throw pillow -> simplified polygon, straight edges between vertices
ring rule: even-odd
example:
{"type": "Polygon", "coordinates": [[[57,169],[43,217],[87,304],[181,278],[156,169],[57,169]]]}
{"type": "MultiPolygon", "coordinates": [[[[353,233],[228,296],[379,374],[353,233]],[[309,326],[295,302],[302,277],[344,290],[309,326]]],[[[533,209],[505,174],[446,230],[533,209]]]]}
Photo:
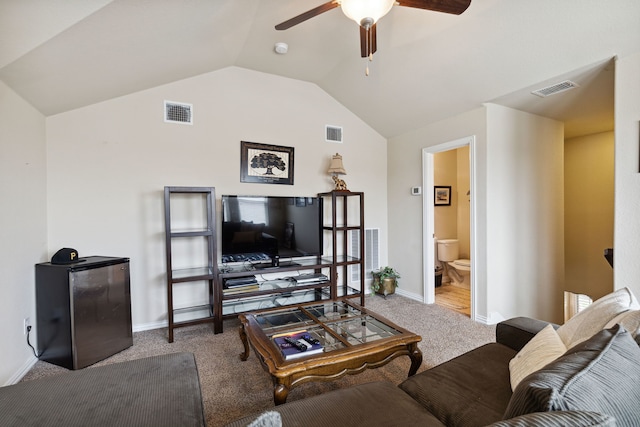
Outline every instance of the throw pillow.
{"type": "Polygon", "coordinates": [[[269,411],[260,415],[257,419],[250,423],[247,427],[282,427],[282,419],[280,413],[273,411],[269,411]]]}
{"type": "Polygon", "coordinates": [[[616,324],[620,324],[624,328],[631,333],[632,337],[637,338],[640,331],[640,310],[629,310],[618,315],[605,326],[606,330],[612,327],[616,324]]]}
{"type": "Polygon", "coordinates": [[[591,411],[609,415],[615,418],[617,426],[640,426],[640,413],[636,404],[640,399],[640,349],[629,333],[618,324],[611,329],[603,330],[587,340],[570,349],[562,356],[555,361],[529,376],[518,385],[511,398],[503,419],[508,419],[534,412],[559,411],[591,411]]]}
{"type": "Polygon", "coordinates": [[[534,336],[516,355],[509,363],[511,387],[513,391],[521,380],[530,374],[542,368],[565,353],[567,349],[554,328],[550,323],[534,336]]]}
{"type": "Polygon", "coordinates": [[[552,411],[550,412],[537,412],[498,422],[492,424],[487,427],[530,427],[532,426],[541,427],[616,427],[615,420],[610,416],[593,412],[581,411],[552,411]]]}
{"type": "Polygon", "coordinates": [[[640,309],[640,305],[629,288],[624,288],[618,290],[599,299],[570,319],[563,325],[558,328],[557,332],[567,348],[571,348],[578,343],[592,336],[601,330],[616,316],[621,313],[630,309],[640,309]]]}

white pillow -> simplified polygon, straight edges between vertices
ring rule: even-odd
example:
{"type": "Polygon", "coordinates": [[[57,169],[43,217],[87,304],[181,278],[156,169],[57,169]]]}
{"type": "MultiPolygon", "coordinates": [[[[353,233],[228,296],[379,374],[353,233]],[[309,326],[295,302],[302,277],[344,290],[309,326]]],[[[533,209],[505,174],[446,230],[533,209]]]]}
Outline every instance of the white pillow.
{"type": "Polygon", "coordinates": [[[582,341],[586,340],[598,332],[605,328],[608,323],[619,314],[632,309],[640,309],[640,305],[630,289],[625,287],[602,297],[570,319],[563,325],[558,328],[557,332],[567,348],[570,348],[582,341]]]}
{"type": "Polygon", "coordinates": [[[246,427],[282,427],[282,421],[280,413],[273,411],[267,411],[261,415],[246,427]]]}
{"type": "Polygon", "coordinates": [[[511,387],[513,391],[520,381],[530,374],[539,370],[565,353],[567,349],[566,347],[551,324],[549,324],[534,336],[516,355],[509,363],[511,387]]]}
{"type": "Polygon", "coordinates": [[[640,330],[640,310],[629,310],[620,314],[613,319],[606,325],[604,329],[609,329],[617,324],[619,324],[631,334],[634,339],[637,337],[640,330]]]}

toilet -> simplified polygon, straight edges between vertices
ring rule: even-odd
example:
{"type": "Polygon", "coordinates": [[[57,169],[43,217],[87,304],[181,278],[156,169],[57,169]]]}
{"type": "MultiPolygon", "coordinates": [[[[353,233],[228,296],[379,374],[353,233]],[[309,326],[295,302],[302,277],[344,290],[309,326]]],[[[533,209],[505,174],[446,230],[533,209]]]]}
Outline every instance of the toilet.
{"type": "Polygon", "coordinates": [[[459,259],[459,241],[456,239],[437,239],[437,256],[439,261],[441,261],[444,267],[443,278],[443,282],[454,282],[455,284],[470,287],[470,283],[471,261],[468,259],[459,259]]]}

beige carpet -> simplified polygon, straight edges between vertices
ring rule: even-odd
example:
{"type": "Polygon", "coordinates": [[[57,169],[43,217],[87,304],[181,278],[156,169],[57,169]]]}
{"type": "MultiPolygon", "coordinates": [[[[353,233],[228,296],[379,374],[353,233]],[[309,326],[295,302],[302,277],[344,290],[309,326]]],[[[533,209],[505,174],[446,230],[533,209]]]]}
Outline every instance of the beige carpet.
{"type": "MultiPolygon", "coordinates": [[[[211,427],[220,426],[247,414],[258,413],[273,407],[272,383],[253,353],[246,362],[240,361],[239,356],[243,348],[237,332],[239,323],[236,319],[224,322],[224,334],[214,335],[210,326],[206,325],[176,330],[174,343],[167,343],[167,329],[161,329],[134,333],[134,346],[92,366],[97,366],[166,353],[187,351],[195,354],[199,372],[207,424],[211,427]]],[[[367,297],[366,307],[423,337],[419,346],[423,354],[423,363],[419,371],[427,369],[483,344],[495,340],[495,327],[475,323],[465,316],[436,305],[427,305],[393,294],[386,299],[376,296],[367,297]]],[[[408,357],[401,357],[381,368],[368,370],[361,374],[347,376],[332,382],[307,383],[289,392],[288,401],[293,401],[332,390],[366,382],[385,380],[397,384],[406,379],[410,364],[408,357]]],[[[67,372],[64,368],[38,361],[21,381],[26,381],[67,372]]]]}

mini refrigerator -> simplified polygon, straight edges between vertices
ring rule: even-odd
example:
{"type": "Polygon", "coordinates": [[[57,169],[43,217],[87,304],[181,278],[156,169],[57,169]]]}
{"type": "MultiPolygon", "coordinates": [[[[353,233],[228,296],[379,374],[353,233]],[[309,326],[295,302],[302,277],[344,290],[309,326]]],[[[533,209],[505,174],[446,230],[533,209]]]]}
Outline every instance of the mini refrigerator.
{"type": "Polygon", "coordinates": [[[79,369],[100,361],[133,345],[132,334],[129,258],[92,256],[81,258],[71,264],[54,264],[48,263],[36,264],[36,320],[37,346],[41,360],[70,369],[79,369]]]}

